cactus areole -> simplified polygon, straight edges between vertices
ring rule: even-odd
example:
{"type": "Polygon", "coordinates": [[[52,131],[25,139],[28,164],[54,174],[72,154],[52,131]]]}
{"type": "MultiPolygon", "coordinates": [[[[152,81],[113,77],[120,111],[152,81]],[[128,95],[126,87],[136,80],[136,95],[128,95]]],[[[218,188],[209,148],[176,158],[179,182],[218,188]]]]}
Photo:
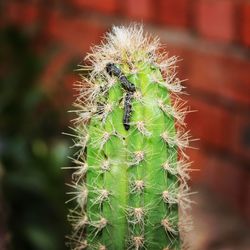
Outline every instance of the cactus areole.
{"type": "Polygon", "coordinates": [[[74,121],[75,145],[78,149],[74,161],[76,170],[72,177],[72,200],[76,200],[76,206],[68,215],[73,227],[73,232],[70,237],[71,249],[79,250],[86,249],[113,250],[136,249],[186,249],[185,238],[185,232],[189,226],[187,209],[190,207],[189,194],[187,183],[189,162],[185,150],[188,146],[190,139],[189,132],[185,130],[184,116],[188,111],[180,96],[183,92],[183,87],[176,75],[176,57],[170,57],[163,51],[158,39],[145,34],[141,25],[132,25],[128,27],[114,27],[99,46],[94,46],[91,53],[86,56],[86,66],[80,66],[81,73],[81,81],[76,84],[78,94],[75,103],[76,117],[74,121]]]}

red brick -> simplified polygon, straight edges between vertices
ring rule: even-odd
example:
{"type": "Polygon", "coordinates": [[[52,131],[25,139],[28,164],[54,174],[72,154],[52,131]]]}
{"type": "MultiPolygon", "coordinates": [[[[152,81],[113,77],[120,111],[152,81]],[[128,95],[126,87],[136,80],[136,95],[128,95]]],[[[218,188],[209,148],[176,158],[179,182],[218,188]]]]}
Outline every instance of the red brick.
{"type": "Polygon", "coordinates": [[[69,108],[72,104],[74,97],[76,93],[73,85],[79,78],[77,74],[67,74],[68,67],[71,66],[72,60],[74,58],[77,56],[70,51],[66,51],[63,49],[56,54],[46,65],[46,69],[44,71],[40,81],[42,85],[41,87],[47,92],[49,96],[53,96],[53,104],[60,109],[65,110],[69,108]]]}
{"type": "Polygon", "coordinates": [[[88,9],[111,14],[116,12],[118,8],[118,5],[117,0],[79,0],[70,0],[71,3],[78,8],[83,9],[88,9]]]}
{"type": "Polygon", "coordinates": [[[248,124],[250,124],[250,120],[247,115],[239,114],[227,110],[222,107],[204,102],[190,97],[189,104],[191,105],[191,109],[198,111],[188,115],[186,120],[189,127],[193,136],[193,137],[201,139],[198,145],[208,145],[216,151],[219,149],[221,149],[239,156],[243,160],[250,160],[250,150],[249,145],[246,145],[242,142],[244,134],[242,133],[242,129],[248,124]]]}
{"type": "Polygon", "coordinates": [[[64,50],[60,51],[54,55],[46,65],[44,72],[42,72],[42,76],[40,80],[42,84],[44,89],[49,92],[55,90],[57,84],[62,75],[65,70],[66,66],[67,66],[74,55],[68,51],[64,50]]]}
{"type": "Polygon", "coordinates": [[[201,139],[200,143],[210,144],[218,148],[227,148],[231,151],[231,144],[234,138],[232,133],[235,127],[234,117],[231,115],[232,114],[221,108],[193,98],[189,98],[189,104],[193,110],[197,110],[197,112],[192,113],[188,115],[186,120],[189,127],[194,137],[201,139]]]}
{"type": "Polygon", "coordinates": [[[241,159],[249,159],[250,161],[250,119],[249,112],[246,116],[236,115],[234,113],[235,119],[235,127],[233,135],[234,136],[233,141],[235,141],[235,143],[233,146],[234,152],[235,152],[243,158],[241,159]]]}
{"type": "Polygon", "coordinates": [[[249,47],[250,45],[250,3],[245,3],[242,7],[242,11],[241,15],[242,19],[241,28],[242,28],[241,32],[242,40],[243,44],[249,47]]]}
{"type": "Polygon", "coordinates": [[[127,16],[133,19],[136,19],[142,21],[147,21],[152,19],[154,15],[154,1],[152,0],[138,0],[136,1],[132,0],[128,0],[124,2],[123,7],[123,13],[127,16]]]}
{"type": "Polygon", "coordinates": [[[57,40],[59,43],[64,45],[68,49],[76,52],[77,53],[83,53],[89,50],[90,46],[96,43],[98,43],[106,30],[107,29],[100,24],[92,21],[86,21],[85,19],[78,17],[71,18],[63,16],[58,12],[53,12],[48,21],[48,27],[47,31],[49,36],[57,40]]]}
{"type": "MultiPolygon", "coordinates": [[[[250,68],[250,61],[246,59],[242,59],[228,55],[208,54],[210,53],[186,49],[183,48],[175,53],[183,59],[183,60],[179,62],[179,67],[180,77],[188,80],[185,84],[197,90],[208,93],[219,100],[225,99],[226,102],[237,103],[249,107],[250,103],[249,92],[250,94],[250,80],[249,76],[250,68]]],[[[172,48],[168,45],[168,49],[172,52],[172,48]]]]}
{"type": "Polygon", "coordinates": [[[21,14],[20,16],[21,9],[21,5],[17,3],[13,2],[12,3],[8,3],[6,6],[5,13],[3,14],[6,14],[6,18],[8,23],[16,24],[20,22],[21,20],[21,14]]]}
{"type": "Polygon", "coordinates": [[[30,5],[28,5],[24,7],[23,14],[23,19],[22,19],[24,24],[32,24],[36,21],[38,20],[39,9],[38,6],[32,5],[34,6],[30,5]]]}
{"type": "Polygon", "coordinates": [[[204,181],[208,183],[206,184],[219,196],[233,207],[238,210],[244,213],[245,207],[244,209],[245,181],[245,174],[247,173],[244,168],[227,160],[220,159],[216,157],[211,157],[211,154],[206,160],[206,166],[205,170],[209,170],[209,179],[207,179],[207,174],[205,171],[203,174],[204,181]]]}
{"type": "Polygon", "coordinates": [[[17,2],[8,2],[6,6],[6,8],[4,12],[4,16],[6,13],[5,20],[8,24],[13,24],[18,26],[22,26],[33,25],[38,21],[39,13],[39,9],[37,5],[33,4],[25,4],[17,2]]]}
{"type": "Polygon", "coordinates": [[[233,1],[229,0],[222,0],[218,1],[214,0],[199,0],[196,6],[196,27],[199,33],[203,36],[207,38],[225,42],[230,42],[234,40],[235,32],[235,13],[236,9],[233,1]]]}
{"type": "Polygon", "coordinates": [[[78,74],[67,74],[66,75],[65,70],[61,76],[60,82],[58,82],[57,87],[54,93],[56,92],[57,94],[55,99],[54,100],[54,104],[59,108],[63,110],[66,110],[70,108],[68,107],[71,107],[73,102],[75,98],[76,92],[74,89],[74,83],[80,78],[76,75],[78,74]]]}
{"type": "Polygon", "coordinates": [[[198,176],[194,171],[195,176],[191,171],[192,183],[193,185],[196,184],[207,186],[212,192],[224,202],[240,212],[242,215],[246,214],[247,207],[246,196],[247,194],[246,189],[249,184],[249,180],[246,178],[248,171],[237,162],[232,162],[228,159],[219,157],[215,154],[209,153],[203,148],[201,146],[200,150],[194,150],[187,152],[190,156],[190,160],[194,161],[191,168],[200,169],[198,176]]]}
{"type": "Polygon", "coordinates": [[[158,1],[157,10],[158,20],[163,23],[169,26],[182,27],[187,27],[189,23],[189,10],[190,2],[187,0],[160,0],[158,1]]]}

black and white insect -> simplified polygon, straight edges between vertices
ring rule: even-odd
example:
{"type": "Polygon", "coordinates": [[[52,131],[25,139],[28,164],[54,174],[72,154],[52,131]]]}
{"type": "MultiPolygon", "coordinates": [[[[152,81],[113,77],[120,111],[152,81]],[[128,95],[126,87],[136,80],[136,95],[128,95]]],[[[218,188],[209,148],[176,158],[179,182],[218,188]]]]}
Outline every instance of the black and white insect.
{"type": "Polygon", "coordinates": [[[128,130],[129,130],[130,126],[130,120],[132,112],[132,104],[133,93],[134,93],[136,89],[134,84],[130,82],[120,69],[113,63],[108,63],[106,66],[106,70],[110,76],[115,76],[119,79],[121,84],[123,88],[126,92],[124,104],[124,109],[123,124],[125,129],[128,130]]]}
{"type": "Polygon", "coordinates": [[[135,92],[135,85],[133,83],[129,82],[125,75],[122,72],[114,63],[109,63],[106,65],[106,69],[108,73],[108,74],[112,76],[113,75],[117,77],[120,81],[122,86],[126,91],[135,92]]]}

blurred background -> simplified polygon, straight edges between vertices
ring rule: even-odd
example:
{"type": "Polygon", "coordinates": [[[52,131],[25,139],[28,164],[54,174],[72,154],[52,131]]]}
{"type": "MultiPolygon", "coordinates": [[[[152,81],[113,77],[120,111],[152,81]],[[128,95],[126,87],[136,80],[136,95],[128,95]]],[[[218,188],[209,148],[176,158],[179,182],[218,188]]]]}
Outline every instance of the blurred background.
{"type": "Polygon", "coordinates": [[[190,95],[186,97],[191,107],[199,112],[189,114],[187,118],[188,125],[194,137],[201,139],[193,145],[200,149],[189,151],[194,168],[201,170],[192,172],[191,186],[199,193],[194,196],[194,229],[188,236],[191,242],[192,250],[246,250],[250,248],[250,121],[250,1],[246,0],[103,0],[18,0],[1,0],[0,5],[0,200],[0,250],[12,249],[17,250],[60,250],[67,249],[63,241],[70,228],[66,219],[67,209],[65,193],[67,189],[64,183],[69,181],[70,173],[60,169],[71,164],[67,156],[73,153],[70,148],[71,140],[60,132],[69,132],[68,126],[72,117],[68,111],[74,98],[73,83],[79,78],[74,70],[89,50],[90,46],[100,41],[104,33],[113,25],[128,24],[133,20],[143,23],[146,30],[160,36],[162,42],[166,44],[170,55],[176,55],[183,59],[179,61],[179,77],[188,80],[185,84],[190,95]]]}

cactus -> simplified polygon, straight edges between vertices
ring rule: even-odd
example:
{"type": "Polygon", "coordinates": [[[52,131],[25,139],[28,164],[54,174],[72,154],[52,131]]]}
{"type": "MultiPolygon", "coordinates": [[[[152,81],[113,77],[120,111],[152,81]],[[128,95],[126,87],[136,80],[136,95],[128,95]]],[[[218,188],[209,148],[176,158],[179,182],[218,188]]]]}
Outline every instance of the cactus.
{"type": "Polygon", "coordinates": [[[188,214],[186,209],[190,207],[189,192],[187,183],[189,162],[185,150],[189,145],[190,137],[189,132],[185,130],[184,116],[189,111],[179,94],[183,93],[183,87],[180,80],[176,76],[176,57],[168,57],[166,53],[160,51],[161,46],[158,39],[145,34],[141,25],[132,25],[128,27],[113,27],[112,31],[107,34],[101,45],[93,47],[91,53],[87,55],[88,64],[80,67],[82,80],[76,84],[78,94],[75,104],[76,117],[74,121],[75,145],[78,149],[74,160],[76,170],[73,174],[72,191],[72,200],[76,200],[76,206],[68,215],[73,227],[73,232],[71,236],[71,248],[76,250],[87,249],[112,250],[135,249],[180,249],[186,247],[184,238],[185,230],[189,227],[188,214]]]}

